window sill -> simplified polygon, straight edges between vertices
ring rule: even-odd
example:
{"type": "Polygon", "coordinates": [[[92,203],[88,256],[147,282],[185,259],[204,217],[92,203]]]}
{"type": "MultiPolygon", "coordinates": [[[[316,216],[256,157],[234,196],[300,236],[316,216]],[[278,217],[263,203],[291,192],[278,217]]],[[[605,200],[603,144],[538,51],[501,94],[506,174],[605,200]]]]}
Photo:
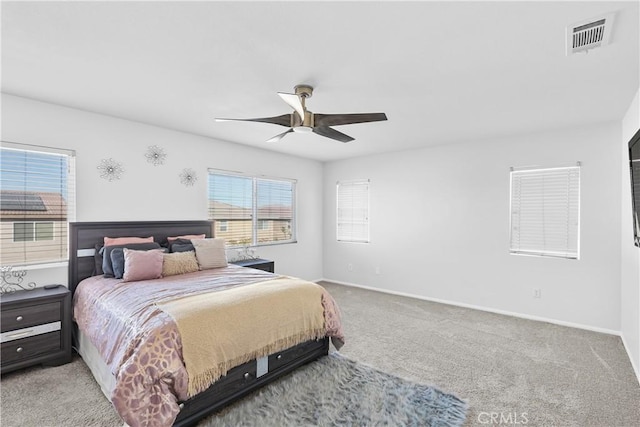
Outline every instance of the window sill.
{"type": "Polygon", "coordinates": [[[67,268],[68,266],[68,261],[63,261],[59,262],[55,262],[38,264],[24,265],[19,265],[3,266],[3,268],[10,267],[14,270],[25,270],[23,271],[37,270],[53,268],[58,268],[62,267],[67,268]]]}

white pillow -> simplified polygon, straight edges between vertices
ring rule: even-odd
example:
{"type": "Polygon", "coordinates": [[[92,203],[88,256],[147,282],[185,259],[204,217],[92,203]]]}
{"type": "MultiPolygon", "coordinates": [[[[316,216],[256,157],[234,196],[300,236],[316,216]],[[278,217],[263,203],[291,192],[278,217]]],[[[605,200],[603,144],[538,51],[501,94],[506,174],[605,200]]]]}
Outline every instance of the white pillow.
{"type": "Polygon", "coordinates": [[[195,249],[196,257],[201,270],[224,267],[228,266],[225,247],[225,240],[221,238],[208,238],[206,239],[193,239],[191,242],[195,249]]]}

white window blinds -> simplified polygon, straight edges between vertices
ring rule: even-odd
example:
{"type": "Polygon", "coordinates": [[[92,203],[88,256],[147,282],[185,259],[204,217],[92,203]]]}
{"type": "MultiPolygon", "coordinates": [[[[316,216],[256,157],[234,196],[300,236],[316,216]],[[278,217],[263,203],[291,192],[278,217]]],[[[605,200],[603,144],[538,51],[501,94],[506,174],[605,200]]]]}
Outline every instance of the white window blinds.
{"type": "Polygon", "coordinates": [[[220,172],[215,170],[209,170],[209,219],[215,220],[215,235],[225,239],[228,246],[252,246],[279,243],[289,243],[295,241],[295,181],[282,179],[261,178],[220,172]]]}
{"type": "Polygon", "coordinates": [[[293,240],[293,231],[294,219],[293,215],[294,197],[294,187],[293,182],[273,179],[265,179],[255,178],[256,202],[256,216],[257,220],[256,231],[256,239],[258,244],[282,242],[289,242],[293,240]]]}
{"type": "Polygon", "coordinates": [[[580,189],[580,166],[570,167],[522,170],[511,171],[511,224],[510,253],[579,259],[580,189]]]}
{"type": "Polygon", "coordinates": [[[356,180],[352,181],[342,181],[337,183],[337,241],[354,242],[366,243],[370,241],[369,228],[369,198],[370,184],[369,180],[356,180]]]}
{"type": "Polygon", "coordinates": [[[75,220],[75,153],[67,150],[53,149],[3,142],[0,151],[0,232],[1,266],[9,266],[54,263],[68,260],[68,223],[75,220]]]}

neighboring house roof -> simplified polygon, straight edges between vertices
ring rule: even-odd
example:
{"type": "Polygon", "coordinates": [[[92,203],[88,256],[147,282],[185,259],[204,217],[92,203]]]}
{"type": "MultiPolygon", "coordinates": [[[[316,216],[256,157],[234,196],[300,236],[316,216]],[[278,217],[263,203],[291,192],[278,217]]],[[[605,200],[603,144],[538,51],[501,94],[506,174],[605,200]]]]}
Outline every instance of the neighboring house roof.
{"type": "Polygon", "coordinates": [[[242,220],[251,219],[251,208],[244,208],[237,206],[213,200],[209,200],[209,210],[211,214],[214,219],[219,219],[226,220],[226,219],[233,220],[231,219],[242,220]]]}
{"type": "MultiPolygon", "coordinates": [[[[209,209],[214,219],[221,220],[248,220],[252,218],[252,210],[249,208],[245,208],[217,201],[213,200],[209,200],[209,209]]],[[[259,207],[257,213],[259,219],[292,219],[292,210],[290,206],[280,205],[269,205],[259,207]]]]}
{"type": "Polygon", "coordinates": [[[66,220],[67,216],[67,205],[65,200],[60,193],[48,192],[34,192],[14,190],[0,190],[0,218],[3,220],[32,220],[30,219],[66,220]]]}

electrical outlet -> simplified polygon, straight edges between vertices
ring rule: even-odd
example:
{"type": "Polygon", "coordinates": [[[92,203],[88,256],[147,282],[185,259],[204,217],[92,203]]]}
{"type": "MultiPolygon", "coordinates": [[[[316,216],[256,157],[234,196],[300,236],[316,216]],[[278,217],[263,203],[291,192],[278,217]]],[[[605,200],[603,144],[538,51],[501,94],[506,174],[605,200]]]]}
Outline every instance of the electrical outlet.
{"type": "Polygon", "coordinates": [[[376,275],[380,275],[381,273],[381,271],[380,266],[375,266],[375,273],[376,275]]]}
{"type": "Polygon", "coordinates": [[[541,298],[542,290],[539,288],[534,288],[533,293],[533,297],[536,298],[541,298]]]}
{"type": "Polygon", "coordinates": [[[350,263],[347,265],[348,271],[353,271],[353,265],[354,264],[350,263]]]}

